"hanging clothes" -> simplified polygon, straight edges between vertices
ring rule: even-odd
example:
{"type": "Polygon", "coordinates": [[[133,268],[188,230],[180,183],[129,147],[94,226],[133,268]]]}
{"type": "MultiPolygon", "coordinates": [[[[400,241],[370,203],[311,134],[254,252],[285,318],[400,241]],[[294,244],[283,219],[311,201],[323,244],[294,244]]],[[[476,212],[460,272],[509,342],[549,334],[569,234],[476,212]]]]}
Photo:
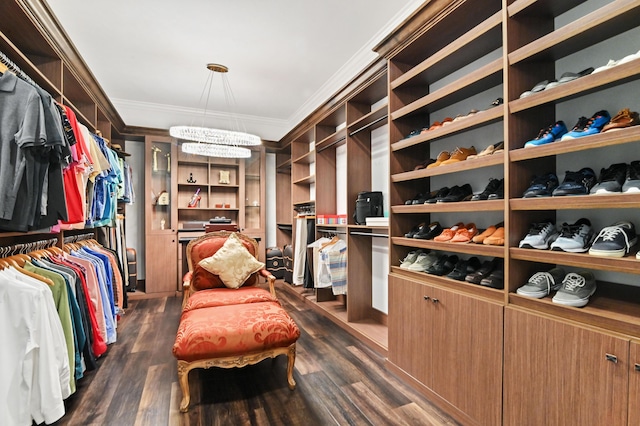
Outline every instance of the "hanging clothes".
{"type": "Polygon", "coordinates": [[[318,280],[316,287],[331,287],[334,295],[347,294],[347,246],[345,242],[337,237],[334,237],[327,243],[320,248],[320,258],[318,280]]]}

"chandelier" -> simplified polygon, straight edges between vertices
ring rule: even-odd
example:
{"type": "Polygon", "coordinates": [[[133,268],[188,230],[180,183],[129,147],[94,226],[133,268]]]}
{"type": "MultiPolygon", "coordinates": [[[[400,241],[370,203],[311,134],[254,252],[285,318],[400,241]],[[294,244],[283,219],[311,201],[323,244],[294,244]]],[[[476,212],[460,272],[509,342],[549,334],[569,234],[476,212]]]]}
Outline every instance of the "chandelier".
{"type": "MultiPolygon", "coordinates": [[[[249,158],[252,152],[245,146],[256,146],[261,144],[261,137],[243,131],[219,129],[200,126],[172,126],[169,131],[171,136],[181,140],[194,141],[182,143],[182,152],[215,157],[236,158],[249,158]]],[[[203,121],[206,116],[213,80],[213,73],[221,74],[222,78],[225,100],[229,106],[234,98],[226,75],[228,67],[218,64],[211,64],[206,65],[212,73],[208,79],[208,92],[206,83],[202,95],[207,91],[207,96],[203,116],[203,121]]],[[[239,128],[238,121],[234,118],[234,124],[239,128]]]]}

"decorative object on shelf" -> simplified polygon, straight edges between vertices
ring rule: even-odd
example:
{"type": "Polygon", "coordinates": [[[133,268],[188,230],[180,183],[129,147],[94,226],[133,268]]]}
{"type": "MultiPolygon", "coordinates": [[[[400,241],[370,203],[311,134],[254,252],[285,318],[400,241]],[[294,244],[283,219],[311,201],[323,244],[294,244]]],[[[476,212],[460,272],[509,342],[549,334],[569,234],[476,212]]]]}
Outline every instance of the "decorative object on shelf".
{"type": "Polygon", "coordinates": [[[170,172],[171,170],[171,164],[170,153],[168,153],[164,155],[167,159],[167,172],[170,172]]]}
{"type": "Polygon", "coordinates": [[[191,208],[199,207],[201,196],[199,195],[201,188],[198,188],[194,194],[191,198],[188,204],[188,207],[191,208]]]}
{"type": "Polygon", "coordinates": [[[155,145],[151,147],[153,154],[152,167],[152,171],[156,172],[159,171],[158,166],[158,162],[157,153],[162,151],[161,150],[161,149],[155,145]]]}
{"type": "MultiPolygon", "coordinates": [[[[242,147],[247,146],[256,146],[261,144],[261,137],[239,130],[239,123],[232,110],[232,123],[238,130],[227,130],[197,126],[171,126],[170,135],[176,138],[195,142],[182,143],[182,152],[216,157],[235,158],[249,158],[251,154],[249,149],[242,147]]],[[[204,108],[203,121],[207,114],[207,109],[213,81],[213,73],[221,74],[225,100],[228,106],[232,107],[231,102],[234,98],[230,85],[226,76],[229,67],[219,64],[209,63],[206,68],[212,72],[209,76],[205,87],[208,91],[204,108]]]]}
{"type": "Polygon", "coordinates": [[[160,193],[156,199],[156,205],[162,206],[166,206],[169,205],[170,197],[169,198],[169,193],[165,190],[160,193]]]}
{"type": "Polygon", "coordinates": [[[230,184],[230,172],[227,170],[220,170],[219,173],[219,178],[218,183],[221,184],[230,184]]]}
{"type": "Polygon", "coordinates": [[[195,183],[198,181],[194,179],[193,178],[193,173],[189,173],[189,178],[187,179],[187,183],[195,183]]]}
{"type": "Polygon", "coordinates": [[[165,224],[166,222],[164,218],[163,217],[160,221],[160,229],[163,230],[165,229],[165,224]]]}

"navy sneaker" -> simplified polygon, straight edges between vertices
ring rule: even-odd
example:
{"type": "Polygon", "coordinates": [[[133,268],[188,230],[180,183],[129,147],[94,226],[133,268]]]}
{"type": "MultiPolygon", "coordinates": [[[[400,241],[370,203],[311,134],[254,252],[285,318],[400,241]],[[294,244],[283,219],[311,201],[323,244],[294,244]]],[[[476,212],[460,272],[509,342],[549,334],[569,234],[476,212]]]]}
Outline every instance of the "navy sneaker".
{"type": "Polygon", "coordinates": [[[553,192],[558,186],[559,182],[557,176],[553,173],[548,173],[541,176],[534,176],[531,183],[530,187],[523,193],[523,198],[542,197],[546,197],[551,196],[553,192]]]}
{"type": "Polygon", "coordinates": [[[587,195],[595,184],[597,179],[595,172],[590,168],[583,168],[576,172],[566,171],[564,181],[553,191],[553,196],[580,195],[587,195]]]}
{"type": "Polygon", "coordinates": [[[563,141],[587,136],[599,133],[602,129],[611,119],[610,114],[605,109],[597,112],[590,118],[585,120],[585,117],[581,117],[571,131],[562,136],[561,140],[563,141]]]}
{"type": "Polygon", "coordinates": [[[563,121],[559,121],[547,127],[548,128],[541,129],[537,137],[536,138],[525,143],[524,147],[527,148],[538,146],[550,143],[556,141],[568,132],[566,125],[563,121]]]}

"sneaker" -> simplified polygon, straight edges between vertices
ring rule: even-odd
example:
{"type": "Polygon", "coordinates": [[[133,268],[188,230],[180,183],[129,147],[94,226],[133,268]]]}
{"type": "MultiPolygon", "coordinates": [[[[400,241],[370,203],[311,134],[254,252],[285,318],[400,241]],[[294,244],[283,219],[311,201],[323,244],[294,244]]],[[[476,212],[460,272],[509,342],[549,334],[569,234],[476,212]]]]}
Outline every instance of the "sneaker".
{"type": "Polygon", "coordinates": [[[636,160],[631,162],[627,169],[626,179],[624,183],[622,188],[622,192],[627,193],[640,193],[640,160],[636,160]]]}
{"type": "Polygon", "coordinates": [[[556,141],[568,132],[566,125],[563,121],[559,121],[541,130],[536,138],[525,143],[524,147],[527,148],[543,145],[556,141]]]}
{"type": "Polygon", "coordinates": [[[555,196],[580,195],[587,195],[590,191],[596,182],[596,173],[590,168],[583,168],[576,172],[566,171],[563,182],[553,191],[552,195],[555,196]]]}
{"type": "Polygon", "coordinates": [[[533,223],[524,239],[521,240],[519,244],[519,248],[536,249],[548,249],[551,243],[559,236],[554,224],[550,221],[543,221],[545,222],[533,223]]]}
{"type": "Polygon", "coordinates": [[[566,275],[562,283],[562,285],[553,298],[552,302],[563,305],[575,307],[583,307],[588,303],[589,299],[596,291],[596,283],[595,278],[591,272],[587,271],[582,271],[577,273],[570,273],[566,275]]]}
{"type": "Polygon", "coordinates": [[[464,281],[466,276],[474,272],[479,269],[481,265],[480,260],[474,256],[468,259],[460,259],[456,264],[453,270],[446,276],[449,278],[460,281],[464,281]]]}
{"type": "Polygon", "coordinates": [[[582,218],[572,225],[565,223],[562,226],[560,234],[550,246],[551,250],[558,251],[562,251],[574,253],[579,253],[587,251],[593,235],[593,231],[589,219],[582,218]]]}
{"type": "Polygon", "coordinates": [[[419,255],[423,253],[423,250],[416,250],[408,253],[406,256],[401,262],[399,267],[402,269],[408,269],[410,265],[414,263],[417,259],[419,255]]]}
{"type": "Polygon", "coordinates": [[[562,141],[574,139],[599,133],[602,129],[611,119],[610,114],[605,109],[597,112],[589,119],[585,120],[585,117],[581,117],[576,125],[573,129],[561,138],[562,141]]]}
{"type": "Polygon", "coordinates": [[[596,185],[590,191],[591,194],[603,194],[620,193],[626,177],[628,165],[625,163],[618,163],[612,165],[605,169],[601,169],[600,176],[596,185]]]}
{"type": "Polygon", "coordinates": [[[498,187],[493,193],[489,194],[488,199],[488,200],[492,200],[503,199],[504,197],[504,179],[502,179],[499,186],[498,187]]]}
{"type": "Polygon", "coordinates": [[[416,260],[406,268],[411,271],[421,272],[425,272],[438,258],[438,257],[434,252],[426,253],[423,252],[419,254],[416,260]]]}
{"type": "Polygon", "coordinates": [[[544,197],[551,196],[553,192],[558,186],[559,182],[557,176],[553,173],[548,173],[541,176],[534,176],[529,187],[523,194],[523,198],[544,197]]]}
{"type": "Polygon", "coordinates": [[[452,272],[459,260],[457,255],[450,255],[443,254],[439,259],[432,263],[426,271],[429,274],[440,276],[446,275],[452,272]]]}
{"type": "Polygon", "coordinates": [[[503,183],[503,179],[495,179],[491,178],[489,182],[485,188],[482,192],[478,194],[474,194],[471,199],[471,201],[487,200],[490,195],[497,192],[499,188],[503,183]]]}
{"type": "Polygon", "coordinates": [[[516,292],[521,295],[534,298],[542,298],[550,294],[552,290],[558,290],[562,285],[563,278],[565,277],[565,273],[564,269],[560,267],[556,267],[546,272],[538,272],[531,276],[526,284],[517,289],[516,292]]]}
{"type": "Polygon", "coordinates": [[[629,108],[625,108],[620,111],[611,119],[609,123],[604,126],[602,130],[603,133],[608,131],[617,130],[637,125],[640,125],[640,115],[636,112],[632,112],[629,108]]]}
{"type": "Polygon", "coordinates": [[[598,234],[589,250],[589,254],[598,256],[613,257],[622,257],[629,253],[631,247],[637,243],[637,237],[633,223],[626,221],[619,221],[613,225],[603,228],[598,234]]]}

